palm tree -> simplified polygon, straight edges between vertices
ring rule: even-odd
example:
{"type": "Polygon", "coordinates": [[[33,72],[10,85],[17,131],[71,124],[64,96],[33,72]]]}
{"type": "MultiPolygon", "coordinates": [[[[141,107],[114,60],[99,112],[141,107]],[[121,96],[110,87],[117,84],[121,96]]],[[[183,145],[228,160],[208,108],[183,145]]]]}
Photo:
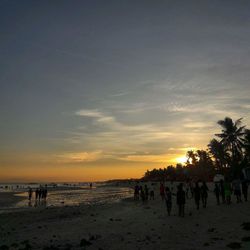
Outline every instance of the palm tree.
{"type": "Polygon", "coordinates": [[[207,178],[209,178],[213,175],[214,169],[213,161],[212,161],[211,157],[207,151],[205,150],[197,150],[197,155],[198,161],[197,166],[200,177],[204,180],[207,178]]]}
{"type": "Polygon", "coordinates": [[[215,135],[221,138],[220,144],[221,142],[226,148],[230,152],[231,160],[231,164],[236,165],[234,164],[238,164],[241,159],[242,161],[243,155],[242,149],[244,145],[244,141],[243,137],[245,134],[245,126],[241,126],[240,127],[242,118],[239,119],[234,122],[231,118],[227,117],[223,120],[218,120],[218,124],[222,126],[222,133],[218,134],[215,135]]]}
{"type": "Polygon", "coordinates": [[[229,154],[225,146],[220,142],[216,139],[212,139],[208,145],[208,147],[209,151],[215,160],[215,163],[218,170],[222,172],[224,168],[226,168],[229,162],[229,154]]]}

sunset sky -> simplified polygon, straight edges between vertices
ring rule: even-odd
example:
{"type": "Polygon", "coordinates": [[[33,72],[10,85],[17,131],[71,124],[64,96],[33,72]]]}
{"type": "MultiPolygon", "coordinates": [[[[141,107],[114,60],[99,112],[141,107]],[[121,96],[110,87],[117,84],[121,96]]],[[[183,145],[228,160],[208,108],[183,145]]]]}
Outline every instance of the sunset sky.
{"type": "Polygon", "coordinates": [[[182,158],[188,149],[206,149],[208,142],[220,128],[215,122],[227,116],[237,119],[242,117],[245,125],[250,126],[250,1],[233,0],[181,1],[175,0],[139,1],[135,0],[75,1],[54,1],[0,0],[0,154],[0,181],[90,181],[134,177],[141,177],[147,169],[163,167],[178,162],[177,158],[182,158]]]}

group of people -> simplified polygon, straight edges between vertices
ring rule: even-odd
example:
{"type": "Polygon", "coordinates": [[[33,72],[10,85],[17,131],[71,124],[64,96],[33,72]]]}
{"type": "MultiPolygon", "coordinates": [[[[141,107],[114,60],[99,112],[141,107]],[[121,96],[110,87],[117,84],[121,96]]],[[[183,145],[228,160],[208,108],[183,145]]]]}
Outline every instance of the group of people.
{"type": "Polygon", "coordinates": [[[140,186],[137,184],[134,189],[134,200],[139,200],[141,198],[142,201],[145,202],[149,200],[150,198],[150,200],[154,200],[154,190],[149,190],[148,186],[146,184],[143,189],[143,186],[140,186]]]}
{"type": "MultiPolygon", "coordinates": [[[[39,187],[41,188],[36,188],[35,192],[34,190],[35,195],[35,199],[36,201],[45,200],[47,199],[48,191],[47,192],[47,187],[39,187]]],[[[32,188],[29,187],[28,193],[28,197],[29,201],[31,201],[33,196],[33,192],[32,188]]]]}
{"type": "Polygon", "coordinates": [[[231,197],[233,193],[236,197],[237,203],[243,202],[242,201],[242,193],[244,197],[245,202],[246,201],[248,200],[248,182],[245,180],[241,181],[241,180],[237,178],[232,181],[232,182],[220,180],[220,182],[215,183],[215,187],[214,192],[216,196],[217,204],[219,205],[222,201],[222,203],[231,204],[231,197]]]}
{"type": "MultiPolygon", "coordinates": [[[[177,191],[175,193],[173,182],[170,183],[170,186],[164,186],[164,184],[160,182],[160,194],[162,201],[166,202],[167,211],[168,215],[171,215],[172,205],[173,196],[176,196],[176,201],[178,208],[178,215],[184,218],[185,210],[186,199],[194,199],[195,205],[197,210],[199,210],[201,204],[203,208],[207,207],[208,194],[209,190],[206,182],[197,181],[196,183],[190,182],[184,183],[179,183],[177,187],[177,191]]],[[[236,197],[237,203],[242,202],[241,196],[242,192],[245,200],[247,202],[248,190],[248,181],[241,181],[238,179],[234,179],[231,184],[230,182],[221,180],[221,181],[215,183],[214,191],[216,199],[218,205],[222,202],[227,204],[231,204],[231,196],[233,192],[236,197]]],[[[154,199],[154,190],[149,191],[147,184],[143,187],[137,184],[134,189],[134,200],[139,200],[141,197],[142,203],[150,199],[154,199]]]]}

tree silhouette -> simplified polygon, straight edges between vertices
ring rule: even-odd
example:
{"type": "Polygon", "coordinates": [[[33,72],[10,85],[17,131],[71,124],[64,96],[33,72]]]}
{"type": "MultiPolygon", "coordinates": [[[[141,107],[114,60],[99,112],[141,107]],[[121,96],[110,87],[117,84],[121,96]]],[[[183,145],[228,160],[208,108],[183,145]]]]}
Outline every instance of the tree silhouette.
{"type": "Polygon", "coordinates": [[[186,153],[187,159],[186,165],[177,164],[176,167],[170,166],[163,169],[155,169],[146,172],[143,178],[145,180],[161,180],[159,181],[169,180],[182,181],[190,179],[201,179],[205,181],[211,180],[216,172],[222,173],[231,177],[235,175],[240,175],[242,168],[250,165],[250,130],[244,128],[246,127],[241,125],[242,118],[235,121],[228,117],[225,117],[224,120],[219,120],[218,123],[222,128],[222,132],[215,135],[221,139],[212,139],[208,145],[208,150],[199,150],[195,151],[191,150],[186,153]]]}
{"type": "Polygon", "coordinates": [[[216,139],[212,139],[208,145],[208,147],[209,151],[215,160],[215,165],[218,171],[222,173],[224,172],[223,170],[227,167],[230,160],[230,157],[226,147],[220,142],[216,139]]]}
{"type": "Polygon", "coordinates": [[[222,139],[221,140],[222,145],[224,145],[229,152],[230,154],[231,160],[230,164],[234,166],[239,164],[243,157],[243,153],[242,150],[244,146],[244,140],[243,138],[245,134],[245,126],[241,126],[240,127],[242,118],[239,119],[234,122],[231,118],[227,117],[223,119],[225,120],[220,120],[219,119],[218,124],[222,126],[222,133],[218,134],[215,135],[222,139]]]}

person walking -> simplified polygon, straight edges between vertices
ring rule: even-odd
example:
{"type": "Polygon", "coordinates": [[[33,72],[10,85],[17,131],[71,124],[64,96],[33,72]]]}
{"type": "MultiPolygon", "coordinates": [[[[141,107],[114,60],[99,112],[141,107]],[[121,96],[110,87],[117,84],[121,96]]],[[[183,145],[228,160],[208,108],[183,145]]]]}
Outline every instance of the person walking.
{"type": "Polygon", "coordinates": [[[215,183],[215,185],[214,192],[216,197],[217,205],[220,205],[220,189],[218,183],[215,183]]]}
{"type": "Polygon", "coordinates": [[[199,184],[197,181],[194,188],[194,197],[197,210],[199,210],[200,203],[201,191],[199,185],[199,184]]]}
{"type": "Polygon", "coordinates": [[[166,187],[165,190],[165,198],[167,210],[169,216],[170,216],[172,207],[172,194],[170,189],[168,188],[170,187],[166,187]]]}
{"type": "Polygon", "coordinates": [[[183,189],[183,184],[181,184],[183,183],[179,184],[177,194],[176,193],[177,198],[177,202],[179,213],[178,213],[180,217],[184,217],[185,211],[184,213],[185,209],[185,191],[183,189]]]}
{"type": "Polygon", "coordinates": [[[222,202],[225,203],[225,192],[224,181],[222,180],[220,180],[220,193],[222,198],[222,202]]]}
{"type": "Polygon", "coordinates": [[[238,203],[242,202],[241,195],[241,182],[239,178],[237,178],[233,180],[232,185],[234,193],[234,194],[236,197],[237,203],[238,203]]]}
{"type": "Polygon", "coordinates": [[[203,207],[204,208],[206,208],[207,204],[208,192],[208,188],[205,182],[203,181],[201,188],[200,187],[201,192],[201,196],[203,207]]]}
{"type": "Polygon", "coordinates": [[[37,188],[36,187],[35,196],[36,201],[38,198],[39,193],[39,189],[37,188]]]}
{"type": "Polygon", "coordinates": [[[139,191],[140,189],[138,184],[136,184],[134,188],[134,200],[139,200],[139,191]]]}
{"type": "Polygon", "coordinates": [[[164,198],[164,192],[165,192],[163,183],[160,183],[160,195],[162,199],[163,202],[164,200],[165,196],[164,198]]]}
{"type": "Polygon", "coordinates": [[[231,189],[232,191],[231,187],[231,183],[229,181],[225,181],[224,185],[225,195],[225,199],[227,204],[230,205],[231,203],[231,189]]]}
{"type": "Polygon", "coordinates": [[[32,188],[29,187],[28,193],[28,197],[29,201],[31,201],[33,192],[32,188]]]}

